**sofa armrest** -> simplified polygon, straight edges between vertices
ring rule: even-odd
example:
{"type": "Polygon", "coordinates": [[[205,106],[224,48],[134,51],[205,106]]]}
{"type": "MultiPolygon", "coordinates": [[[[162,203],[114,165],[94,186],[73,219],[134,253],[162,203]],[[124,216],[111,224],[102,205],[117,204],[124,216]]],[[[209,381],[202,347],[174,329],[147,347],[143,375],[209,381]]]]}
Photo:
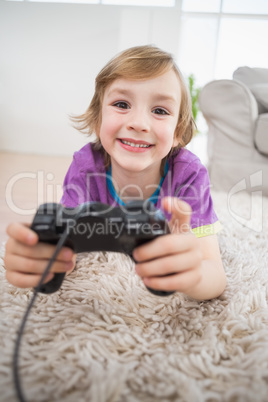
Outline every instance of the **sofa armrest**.
{"type": "Polygon", "coordinates": [[[262,186],[263,194],[268,195],[268,157],[260,153],[257,147],[262,148],[261,152],[264,153],[264,146],[268,146],[262,135],[262,126],[264,123],[263,117],[259,120],[257,103],[249,89],[241,82],[230,80],[218,80],[208,84],[201,90],[199,101],[200,108],[207,120],[209,129],[208,134],[208,168],[211,184],[215,190],[226,191],[230,191],[242,183],[245,189],[251,190],[251,186],[255,186],[251,180],[257,173],[262,179],[262,186]]]}
{"type": "Polygon", "coordinates": [[[268,113],[267,113],[259,115],[259,116],[257,121],[255,133],[255,145],[259,152],[267,156],[268,156],[268,113]]]}
{"type": "Polygon", "coordinates": [[[216,130],[221,132],[225,136],[241,145],[250,146],[254,146],[254,136],[255,126],[258,115],[258,108],[256,100],[248,88],[241,82],[230,80],[216,80],[205,85],[200,94],[199,99],[199,106],[207,121],[209,127],[214,126],[216,130]]]}

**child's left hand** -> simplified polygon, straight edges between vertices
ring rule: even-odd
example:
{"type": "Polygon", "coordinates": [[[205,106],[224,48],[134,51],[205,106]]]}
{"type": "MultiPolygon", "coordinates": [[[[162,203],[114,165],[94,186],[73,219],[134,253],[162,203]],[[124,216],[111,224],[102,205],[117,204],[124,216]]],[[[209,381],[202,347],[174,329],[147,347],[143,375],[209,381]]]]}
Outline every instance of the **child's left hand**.
{"type": "MultiPolygon", "coordinates": [[[[136,272],[143,280],[144,284],[148,287],[158,290],[169,291],[178,291],[199,299],[210,297],[209,283],[203,285],[204,279],[204,273],[214,269],[215,276],[218,270],[213,268],[213,264],[208,264],[208,271],[203,269],[205,259],[209,258],[209,254],[203,250],[203,245],[202,241],[211,242],[212,247],[208,247],[209,251],[214,248],[215,236],[207,236],[213,239],[199,239],[190,231],[191,207],[186,203],[176,198],[166,197],[163,201],[163,208],[173,215],[169,223],[171,234],[160,236],[152,241],[136,248],[133,252],[133,257],[137,261],[136,268],[136,272]],[[173,275],[167,275],[173,273],[173,275]]],[[[221,260],[216,247],[211,255],[221,270],[221,260]]],[[[222,293],[224,287],[220,290],[216,289],[215,297],[222,293]]]]}

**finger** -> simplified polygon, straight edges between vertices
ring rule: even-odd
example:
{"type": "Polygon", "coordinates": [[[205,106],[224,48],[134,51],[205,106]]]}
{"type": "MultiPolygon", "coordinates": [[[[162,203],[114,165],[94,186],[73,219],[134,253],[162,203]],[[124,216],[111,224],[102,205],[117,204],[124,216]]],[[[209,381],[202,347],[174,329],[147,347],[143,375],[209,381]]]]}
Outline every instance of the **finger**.
{"type": "Polygon", "coordinates": [[[165,197],[162,202],[162,207],[169,213],[171,213],[170,227],[172,233],[184,233],[190,231],[190,225],[192,210],[189,204],[175,197],[165,197]]]}
{"type": "MultiPolygon", "coordinates": [[[[50,260],[30,259],[15,255],[8,255],[6,258],[6,263],[8,267],[7,271],[19,272],[29,274],[42,274],[45,270],[50,260]]],[[[55,272],[59,273],[62,272],[66,272],[74,268],[74,262],[73,260],[66,262],[56,260],[51,267],[50,272],[55,272]]]]}
{"type": "MultiPolygon", "coordinates": [[[[39,283],[41,279],[41,275],[28,274],[24,274],[19,272],[13,271],[7,271],[6,273],[6,277],[8,281],[9,282],[14,286],[21,288],[31,288],[36,287],[39,283]]],[[[53,273],[49,273],[46,277],[44,281],[44,283],[46,283],[53,279],[54,275],[53,273]]]]}
{"type": "MultiPolygon", "coordinates": [[[[29,258],[36,259],[50,259],[55,251],[55,245],[52,245],[45,243],[40,242],[35,245],[31,247],[25,245],[16,241],[12,241],[11,238],[8,244],[7,242],[7,251],[12,254],[29,258]]],[[[63,247],[57,256],[57,260],[62,261],[71,261],[75,253],[69,248],[63,247]]]]}
{"type": "Polygon", "coordinates": [[[187,236],[180,234],[170,234],[163,236],[158,237],[151,241],[138,247],[133,250],[133,258],[137,261],[145,261],[158,258],[166,255],[182,253],[192,249],[197,248],[197,238],[191,233],[187,236]]]}
{"type": "Polygon", "coordinates": [[[185,271],[175,275],[160,277],[149,277],[143,278],[143,281],[146,286],[156,290],[173,291],[178,291],[186,294],[192,288],[200,283],[202,277],[201,272],[201,268],[185,271]]]}
{"type": "Polygon", "coordinates": [[[201,264],[201,257],[198,251],[194,252],[189,251],[185,253],[174,255],[170,255],[165,257],[150,261],[142,263],[138,263],[135,268],[138,275],[142,277],[150,277],[163,276],[176,273],[185,271],[190,270],[197,267],[201,264]]]}
{"type": "Polygon", "coordinates": [[[25,224],[17,223],[13,223],[8,226],[6,231],[8,235],[9,236],[14,239],[22,243],[29,245],[35,245],[38,241],[38,235],[33,231],[25,224]]]}

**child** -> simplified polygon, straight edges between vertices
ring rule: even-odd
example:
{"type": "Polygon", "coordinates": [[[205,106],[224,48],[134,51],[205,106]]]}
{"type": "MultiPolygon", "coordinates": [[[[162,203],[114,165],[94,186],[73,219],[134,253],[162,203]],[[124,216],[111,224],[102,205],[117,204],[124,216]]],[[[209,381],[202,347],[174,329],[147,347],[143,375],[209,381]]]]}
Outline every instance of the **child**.
{"type": "MultiPolygon", "coordinates": [[[[137,262],[136,271],[146,286],[159,290],[182,292],[198,300],[210,299],[221,295],[226,285],[226,279],[221,260],[216,233],[220,227],[213,209],[207,172],[197,157],[183,147],[192,139],[194,123],[192,118],[190,97],[180,72],[169,54],[153,46],[141,46],[126,50],[110,61],[97,76],[95,92],[90,105],[85,114],[74,119],[80,124],[80,129],[97,135],[95,143],[89,143],[76,153],[64,181],[62,204],[68,207],[74,207],[81,203],[89,201],[97,201],[116,206],[123,205],[130,199],[150,199],[157,207],[162,209],[170,221],[171,234],[159,237],[135,249],[133,255],[137,262]]],[[[38,242],[37,235],[23,224],[14,223],[8,227],[7,232],[10,237],[7,242],[5,259],[6,275],[9,282],[18,287],[35,287],[54,250],[54,246],[38,242]]],[[[54,272],[71,272],[75,264],[75,254],[65,246],[60,253],[47,278],[46,282],[52,279],[54,272]]]]}

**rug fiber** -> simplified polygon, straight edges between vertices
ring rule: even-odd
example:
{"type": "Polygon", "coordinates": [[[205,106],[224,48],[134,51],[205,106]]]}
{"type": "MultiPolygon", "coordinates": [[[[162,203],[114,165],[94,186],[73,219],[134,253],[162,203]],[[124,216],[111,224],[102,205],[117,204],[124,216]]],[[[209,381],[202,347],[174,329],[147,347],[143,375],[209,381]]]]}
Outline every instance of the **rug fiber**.
{"type": "MultiPolygon", "coordinates": [[[[80,254],[76,270],[65,279],[60,290],[52,295],[39,295],[29,317],[23,337],[19,362],[21,379],[25,396],[28,402],[48,401],[81,402],[91,401],[96,402],[163,402],[167,401],[188,402],[218,401],[231,402],[268,402],[268,262],[268,199],[242,194],[234,195],[228,205],[226,194],[214,193],[213,198],[216,211],[223,225],[219,238],[221,253],[228,279],[228,286],[220,298],[203,302],[198,302],[178,293],[166,298],[154,296],[148,292],[134,271],[134,266],[129,257],[116,253],[102,253],[80,254]]],[[[0,402],[15,402],[16,398],[12,379],[11,364],[16,334],[23,314],[32,294],[31,290],[16,289],[6,281],[3,260],[0,259],[0,402]]]]}

